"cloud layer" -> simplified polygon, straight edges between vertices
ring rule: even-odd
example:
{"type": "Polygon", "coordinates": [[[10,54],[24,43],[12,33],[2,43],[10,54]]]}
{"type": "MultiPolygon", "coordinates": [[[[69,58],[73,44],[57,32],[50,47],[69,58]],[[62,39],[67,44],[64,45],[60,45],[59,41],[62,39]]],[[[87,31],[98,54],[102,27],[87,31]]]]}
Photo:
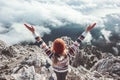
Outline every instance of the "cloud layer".
{"type": "MultiPolygon", "coordinates": [[[[55,28],[66,27],[66,25],[73,24],[78,24],[81,29],[82,29],[92,23],[95,22],[97,23],[95,30],[97,30],[90,33],[89,33],[85,41],[90,42],[94,39],[96,41],[100,39],[101,39],[101,35],[107,41],[111,42],[111,37],[115,35],[113,34],[116,34],[118,38],[116,39],[120,39],[120,9],[120,1],[118,0],[102,0],[98,1],[92,0],[50,0],[11,0],[13,1],[0,0],[0,40],[3,40],[9,43],[10,44],[15,44],[24,41],[32,41],[34,40],[31,33],[23,26],[24,23],[28,23],[36,27],[37,33],[38,31],[41,36],[44,36],[44,34],[49,34],[51,33],[53,28],[55,28]]],[[[73,27],[69,26],[68,27],[73,28],[74,26],[75,25],[71,26],[73,27]]]]}

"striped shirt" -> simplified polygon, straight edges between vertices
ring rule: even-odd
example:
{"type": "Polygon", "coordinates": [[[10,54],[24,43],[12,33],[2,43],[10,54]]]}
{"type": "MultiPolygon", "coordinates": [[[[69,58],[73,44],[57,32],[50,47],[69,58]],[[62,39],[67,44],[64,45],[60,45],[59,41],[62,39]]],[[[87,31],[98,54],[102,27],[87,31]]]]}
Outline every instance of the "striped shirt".
{"type": "MultiPolygon", "coordinates": [[[[84,39],[87,34],[86,32],[83,32],[74,43],[70,46],[69,46],[67,54],[67,57],[61,56],[60,59],[57,60],[59,60],[57,64],[53,64],[52,66],[54,70],[54,71],[59,72],[64,72],[68,71],[69,59],[70,57],[75,55],[75,52],[79,49],[77,48],[81,45],[80,44],[84,39]]],[[[43,40],[42,39],[39,41],[37,41],[37,45],[44,50],[44,51],[53,62],[54,58],[54,54],[49,48],[43,40]]],[[[39,38],[39,34],[38,36],[36,32],[34,34],[35,39],[39,38]]]]}

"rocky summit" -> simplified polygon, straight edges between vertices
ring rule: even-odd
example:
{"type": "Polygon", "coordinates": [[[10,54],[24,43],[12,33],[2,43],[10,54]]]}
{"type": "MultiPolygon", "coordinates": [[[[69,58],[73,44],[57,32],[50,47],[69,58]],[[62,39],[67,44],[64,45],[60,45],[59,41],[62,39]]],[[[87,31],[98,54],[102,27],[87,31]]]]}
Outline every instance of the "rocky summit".
{"type": "MultiPolygon", "coordinates": [[[[0,41],[0,80],[56,80],[56,76],[51,66],[51,62],[50,60],[44,52],[38,46],[34,45],[22,45],[18,44],[10,46],[9,46],[5,43],[2,41],[0,41]]],[[[111,53],[104,52],[104,53],[98,48],[94,46],[90,45],[85,45],[87,46],[84,46],[77,51],[76,50],[76,55],[70,59],[69,72],[68,70],[67,79],[65,80],[120,80],[120,56],[115,56],[111,53]]],[[[68,47],[70,45],[74,42],[68,37],[61,37],[66,43],[68,47]]],[[[49,40],[48,46],[51,46],[52,42],[50,41],[49,40]]]]}

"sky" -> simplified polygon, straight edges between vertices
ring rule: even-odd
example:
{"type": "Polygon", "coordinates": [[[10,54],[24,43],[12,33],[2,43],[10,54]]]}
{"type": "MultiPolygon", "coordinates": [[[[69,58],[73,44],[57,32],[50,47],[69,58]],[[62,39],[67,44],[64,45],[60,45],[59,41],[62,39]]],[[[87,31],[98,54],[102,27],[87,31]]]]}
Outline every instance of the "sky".
{"type": "Polygon", "coordinates": [[[69,29],[76,28],[74,31],[78,29],[78,28],[83,30],[84,29],[89,25],[95,22],[97,23],[97,24],[93,32],[90,32],[86,38],[85,41],[90,42],[92,41],[97,42],[101,41],[101,39],[105,40],[107,43],[111,43],[115,41],[116,41],[116,44],[120,45],[120,0],[0,0],[0,40],[2,40],[11,45],[25,41],[34,41],[34,39],[30,31],[29,31],[25,28],[23,24],[26,23],[36,27],[36,31],[41,35],[39,36],[44,37],[47,33],[48,35],[53,33],[52,30],[56,29],[62,29],[60,28],[69,29]],[[116,40],[113,39],[116,38],[116,40]]]}

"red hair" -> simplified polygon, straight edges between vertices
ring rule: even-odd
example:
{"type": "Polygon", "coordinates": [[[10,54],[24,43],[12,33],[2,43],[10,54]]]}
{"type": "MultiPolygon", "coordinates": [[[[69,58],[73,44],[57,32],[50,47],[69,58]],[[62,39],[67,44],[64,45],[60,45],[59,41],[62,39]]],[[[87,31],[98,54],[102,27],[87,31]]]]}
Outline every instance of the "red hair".
{"type": "Polygon", "coordinates": [[[58,54],[63,54],[66,47],[65,43],[62,39],[58,38],[54,40],[53,45],[53,51],[58,54]]]}

